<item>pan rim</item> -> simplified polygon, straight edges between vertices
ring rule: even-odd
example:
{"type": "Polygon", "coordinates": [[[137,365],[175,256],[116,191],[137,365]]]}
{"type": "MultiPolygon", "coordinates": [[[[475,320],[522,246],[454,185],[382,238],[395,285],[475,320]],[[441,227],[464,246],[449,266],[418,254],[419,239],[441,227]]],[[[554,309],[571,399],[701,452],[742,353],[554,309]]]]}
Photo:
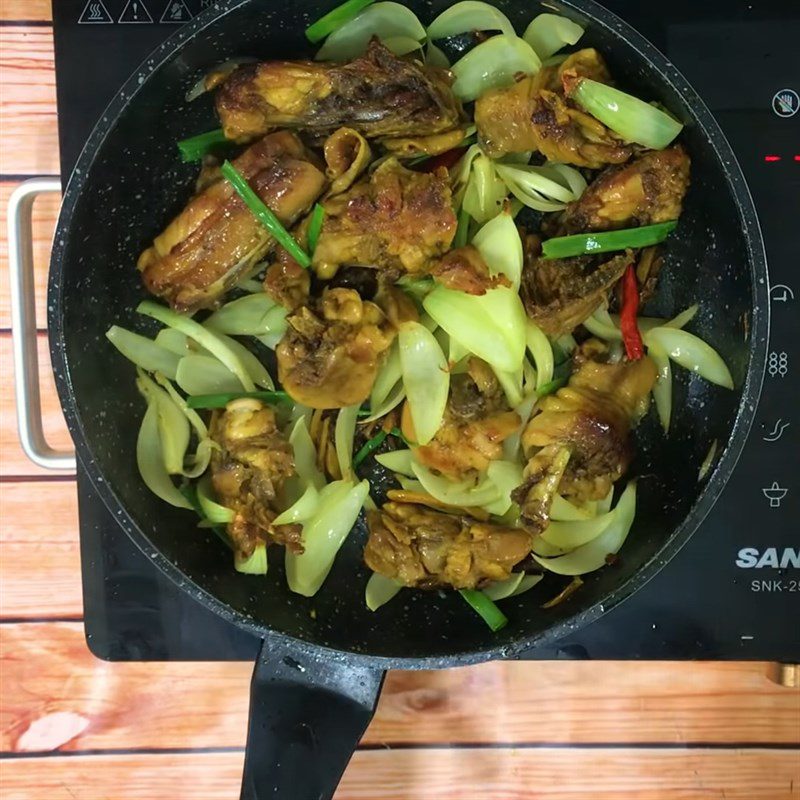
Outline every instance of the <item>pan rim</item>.
{"type": "Polygon", "coordinates": [[[470,664],[501,658],[514,658],[529,649],[551,643],[592,622],[631,596],[657,574],[695,533],[722,492],[739,459],[755,416],[765,371],[769,330],[769,284],[764,244],[753,200],[732,148],[703,100],[668,59],[633,27],[593,0],[562,0],[547,5],[572,17],[582,18],[620,38],[659,73],[661,80],[683,96],[695,122],[707,137],[723,169],[737,208],[746,242],[752,285],[749,363],[730,437],[714,470],[684,518],[647,563],[605,597],[584,610],[533,635],[522,635],[513,643],[466,650],[456,650],[445,655],[413,656],[373,655],[357,651],[336,649],[277,631],[232,608],[207,589],[197,584],[153,545],[105,479],[95,459],[75,402],[66,353],[63,323],[61,270],[73,211],[85,185],[89,170],[117,119],[147,81],[196,34],[252,0],[222,0],[177,31],[150,54],[117,93],[99,119],[79,157],[65,190],[52,250],[48,294],[48,326],[51,356],[60,402],[82,466],[102,500],[132,540],[171,581],[222,618],[274,645],[314,658],[347,658],[360,665],[381,669],[428,669],[470,664]]]}

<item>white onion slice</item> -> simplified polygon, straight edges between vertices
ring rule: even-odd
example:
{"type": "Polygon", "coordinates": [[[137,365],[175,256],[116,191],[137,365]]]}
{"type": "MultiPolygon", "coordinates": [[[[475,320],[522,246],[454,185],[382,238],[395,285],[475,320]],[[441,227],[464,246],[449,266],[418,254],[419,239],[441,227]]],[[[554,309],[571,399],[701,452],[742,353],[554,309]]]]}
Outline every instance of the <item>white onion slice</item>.
{"type": "Polygon", "coordinates": [[[532,320],[528,320],[526,326],[526,345],[534,360],[537,372],[536,383],[537,391],[553,380],[554,368],[554,356],[552,347],[548,338],[532,320]]]}
{"type": "Polygon", "coordinates": [[[352,462],[355,430],[360,404],[355,404],[340,409],[337,415],[334,436],[335,446],[340,472],[344,480],[353,480],[352,462]]]}
{"type": "Polygon", "coordinates": [[[175,353],[164,347],[158,342],[136,333],[115,325],[106,332],[106,336],[122,355],[136,365],[149,372],[159,372],[171,379],[175,379],[179,358],[175,353]]]}
{"type": "Polygon", "coordinates": [[[567,45],[574,45],[583,36],[584,28],[563,16],[547,13],[543,13],[534,18],[524,32],[523,38],[534,50],[541,60],[547,59],[563,47],[567,45]]]}
{"type": "Polygon", "coordinates": [[[647,332],[644,338],[645,343],[649,348],[653,343],[662,348],[673,361],[711,382],[729,389],[733,389],[733,379],[724,361],[714,349],[700,338],[681,329],[668,327],[657,327],[647,332]]]}
{"type": "Polygon", "coordinates": [[[518,228],[514,222],[513,217],[508,213],[499,213],[483,225],[473,238],[471,244],[477,249],[489,268],[491,275],[501,274],[508,278],[515,290],[519,290],[523,265],[523,247],[518,228]]]}
{"type": "Polygon", "coordinates": [[[475,47],[451,67],[456,79],[452,90],[464,102],[474,100],[488,90],[510,85],[518,73],[535,74],[541,68],[541,61],[531,46],[517,36],[502,34],[492,37],[475,47]]]}
{"type": "Polygon", "coordinates": [[[399,583],[378,573],[372,573],[365,590],[365,603],[370,611],[375,611],[380,607],[391,600],[400,590],[403,586],[399,583]]]}
{"type": "Polygon", "coordinates": [[[409,448],[375,455],[375,460],[383,466],[392,471],[413,479],[414,475],[412,467],[412,452],[409,448]]]}
{"type": "Polygon", "coordinates": [[[427,444],[434,436],[442,421],[448,396],[450,377],[447,361],[434,335],[422,324],[415,322],[408,322],[401,327],[398,337],[403,384],[407,398],[418,444],[427,444]]]}
{"type": "Polygon", "coordinates": [[[158,419],[158,412],[154,403],[149,403],[142,422],[137,439],[136,452],[138,470],[147,488],[161,499],[169,504],[179,508],[191,509],[191,505],[174,484],[165,467],[159,432],[158,419]]]}
{"type": "Polygon", "coordinates": [[[464,0],[453,5],[437,16],[429,26],[427,32],[428,38],[432,40],[441,39],[475,31],[499,31],[510,36],[515,36],[515,30],[508,17],[495,7],[479,0],[464,0]]]}
{"type": "Polygon", "coordinates": [[[532,557],[545,569],[558,574],[571,576],[580,575],[600,569],[605,566],[607,557],[616,554],[625,542],[634,520],[636,507],[636,482],[631,480],[612,513],[614,517],[602,533],[590,542],[563,555],[547,558],[532,551],[532,557]]]}
{"type": "Polygon", "coordinates": [[[348,61],[362,54],[366,49],[371,38],[376,35],[381,41],[395,37],[406,37],[422,42],[426,36],[425,29],[411,10],[397,2],[380,2],[369,6],[352,19],[329,35],[315,57],[316,60],[348,61]]]}

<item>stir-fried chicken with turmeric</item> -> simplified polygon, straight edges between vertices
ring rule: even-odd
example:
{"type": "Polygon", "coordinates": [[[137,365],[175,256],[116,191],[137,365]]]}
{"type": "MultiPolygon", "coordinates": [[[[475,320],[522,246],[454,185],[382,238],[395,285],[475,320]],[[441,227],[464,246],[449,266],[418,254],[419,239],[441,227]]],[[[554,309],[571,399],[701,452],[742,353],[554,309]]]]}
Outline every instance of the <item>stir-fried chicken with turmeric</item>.
{"type": "MultiPolygon", "coordinates": [[[[207,150],[194,196],[137,262],[146,288],[184,316],[158,361],[187,395],[189,408],[215,408],[210,416],[187,417],[201,443],[181,474],[195,478],[205,467],[216,505],[208,505],[242,559],[264,544],[285,545],[290,588],[310,595],[297,570],[323,546],[310,535],[334,541],[339,502],[349,526],[367,503],[364,563],[392,586],[475,590],[518,579],[534,558],[558,558],[569,546],[563,523],[610,511],[615,486],[629,471],[635,451],[635,430],[655,395],[662,424],[669,355],[647,331],[680,329],[678,322],[638,324],[639,305],[654,295],[665,258],[661,243],[680,217],[689,183],[690,159],[682,144],[673,143],[681,124],[654,106],[615,95],[615,79],[599,51],[588,47],[462,95],[470,74],[427,64],[418,51],[397,55],[375,35],[360,56],[347,61],[270,61],[222,67],[207,77],[231,162],[207,150]],[[635,136],[613,116],[629,106],[648,119],[648,135],[635,136]],[[372,458],[395,475],[396,483],[367,493],[372,458]],[[186,371],[211,362],[214,369],[203,381],[186,371]],[[560,520],[559,537],[547,539],[553,519],[560,520]]],[[[317,589],[331,563],[315,571],[317,589]]]]}

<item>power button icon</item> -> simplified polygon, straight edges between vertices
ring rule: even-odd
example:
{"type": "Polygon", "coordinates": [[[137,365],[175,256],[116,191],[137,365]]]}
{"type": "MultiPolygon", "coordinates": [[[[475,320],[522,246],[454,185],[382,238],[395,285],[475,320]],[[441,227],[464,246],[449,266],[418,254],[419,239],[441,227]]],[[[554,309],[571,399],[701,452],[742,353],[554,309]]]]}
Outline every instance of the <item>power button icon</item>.
{"type": "Polygon", "coordinates": [[[800,109],[800,97],[796,91],[792,89],[781,89],[775,93],[772,99],[772,108],[775,114],[781,117],[786,118],[794,116],[800,109]]]}

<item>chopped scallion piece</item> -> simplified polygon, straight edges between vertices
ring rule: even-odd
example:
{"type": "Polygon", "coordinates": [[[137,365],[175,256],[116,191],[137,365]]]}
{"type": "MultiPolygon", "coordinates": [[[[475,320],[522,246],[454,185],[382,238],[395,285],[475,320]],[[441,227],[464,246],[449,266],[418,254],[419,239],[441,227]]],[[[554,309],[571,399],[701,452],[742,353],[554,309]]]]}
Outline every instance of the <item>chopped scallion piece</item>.
{"type": "Polygon", "coordinates": [[[356,454],[353,460],[353,468],[357,467],[363,462],[366,457],[380,447],[386,438],[388,434],[385,430],[381,430],[373,437],[366,441],[356,454]]]}
{"type": "Polygon", "coordinates": [[[181,157],[184,162],[192,162],[200,160],[207,154],[217,145],[227,142],[227,140],[222,129],[217,129],[182,140],[178,142],[178,147],[181,157]]]}
{"type": "Polygon", "coordinates": [[[496,632],[503,628],[508,622],[507,618],[491,599],[489,599],[482,591],[463,589],[459,590],[461,595],[466,601],[482,618],[493,632],[496,632]]]}
{"type": "Polygon", "coordinates": [[[309,255],[313,256],[319,237],[321,233],[326,212],[323,206],[317,203],[312,213],[308,229],[307,239],[309,255]]]}
{"type": "Polygon", "coordinates": [[[221,167],[222,174],[230,183],[251,211],[284,249],[304,268],[308,268],[311,264],[309,257],[274,214],[255,192],[247,181],[227,159],[221,167]]]}
{"type": "Polygon", "coordinates": [[[249,398],[262,400],[266,402],[285,402],[289,400],[288,393],[281,391],[254,391],[252,392],[245,392],[225,393],[189,396],[186,400],[187,406],[190,408],[200,409],[223,408],[230,402],[237,399],[242,399],[249,398]]]}
{"type": "Polygon", "coordinates": [[[660,243],[676,228],[677,220],[629,229],[597,233],[579,234],[555,238],[544,241],[542,245],[543,257],[550,259],[563,258],[582,255],[623,250],[627,248],[640,248],[660,243]]]}
{"type": "Polygon", "coordinates": [[[347,0],[343,4],[339,5],[309,26],[305,32],[306,38],[313,43],[318,43],[355,16],[364,8],[371,4],[375,0],[347,0]]]}

